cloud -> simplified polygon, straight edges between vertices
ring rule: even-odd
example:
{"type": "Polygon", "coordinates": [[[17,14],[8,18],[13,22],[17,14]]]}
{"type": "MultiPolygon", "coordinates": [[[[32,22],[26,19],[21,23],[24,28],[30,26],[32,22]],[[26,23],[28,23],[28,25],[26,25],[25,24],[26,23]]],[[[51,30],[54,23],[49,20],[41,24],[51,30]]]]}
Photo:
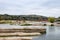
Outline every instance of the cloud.
{"type": "Polygon", "coordinates": [[[0,12],[1,14],[8,13],[6,14],[11,14],[16,15],[14,14],[18,15],[22,15],[35,14],[47,16],[53,16],[57,17],[57,14],[59,17],[60,9],[60,0],[0,0],[0,12]]]}
{"type": "Polygon", "coordinates": [[[50,0],[46,2],[42,5],[48,7],[56,8],[60,7],[60,0],[50,0]]]}

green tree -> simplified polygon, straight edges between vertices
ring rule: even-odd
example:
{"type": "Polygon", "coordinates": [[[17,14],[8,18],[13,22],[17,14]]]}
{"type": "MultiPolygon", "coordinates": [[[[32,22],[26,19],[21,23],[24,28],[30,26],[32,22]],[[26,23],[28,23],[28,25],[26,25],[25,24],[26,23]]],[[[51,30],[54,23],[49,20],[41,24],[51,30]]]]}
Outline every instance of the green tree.
{"type": "Polygon", "coordinates": [[[54,17],[49,17],[48,20],[49,22],[54,23],[55,19],[54,17]]]}

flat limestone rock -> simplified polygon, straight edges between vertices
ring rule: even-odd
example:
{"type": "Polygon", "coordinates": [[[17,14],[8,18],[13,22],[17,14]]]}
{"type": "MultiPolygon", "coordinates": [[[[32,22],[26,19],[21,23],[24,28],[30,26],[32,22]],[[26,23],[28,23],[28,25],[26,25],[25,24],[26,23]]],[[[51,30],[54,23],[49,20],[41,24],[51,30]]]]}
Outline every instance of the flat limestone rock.
{"type": "Polygon", "coordinates": [[[1,37],[0,40],[32,40],[32,37],[1,37]]]}
{"type": "Polygon", "coordinates": [[[41,35],[41,33],[23,33],[17,32],[15,33],[0,33],[0,36],[11,36],[9,35],[14,36],[16,35],[21,36],[28,36],[37,35],[41,35]]]}

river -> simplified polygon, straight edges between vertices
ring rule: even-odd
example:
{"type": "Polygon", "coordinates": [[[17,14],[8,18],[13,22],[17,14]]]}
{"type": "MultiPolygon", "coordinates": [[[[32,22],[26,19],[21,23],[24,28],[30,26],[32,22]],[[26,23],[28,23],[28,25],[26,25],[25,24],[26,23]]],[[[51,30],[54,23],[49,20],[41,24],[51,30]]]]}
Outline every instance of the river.
{"type": "Polygon", "coordinates": [[[38,36],[34,38],[32,39],[34,40],[60,40],[60,27],[53,26],[51,27],[52,26],[47,26],[46,29],[46,34],[40,35],[42,36],[38,36]]]}

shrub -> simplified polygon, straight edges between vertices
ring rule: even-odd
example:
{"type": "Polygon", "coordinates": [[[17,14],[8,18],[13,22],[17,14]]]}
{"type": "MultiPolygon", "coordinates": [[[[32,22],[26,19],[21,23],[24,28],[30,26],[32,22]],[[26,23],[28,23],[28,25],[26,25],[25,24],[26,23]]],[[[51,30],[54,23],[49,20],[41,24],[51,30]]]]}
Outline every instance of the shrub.
{"type": "Polygon", "coordinates": [[[54,24],[49,25],[52,26],[54,26],[54,24]]]}
{"type": "Polygon", "coordinates": [[[33,24],[23,24],[20,26],[31,26],[33,24]]]}
{"type": "Polygon", "coordinates": [[[48,20],[49,22],[54,23],[55,22],[55,18],[53,17],[49,17],[48,20]]]}
{"type": "Polygon", "coordinates": [[[45,26],[47,26],[47,24],[42,25],[45,26]]]}

